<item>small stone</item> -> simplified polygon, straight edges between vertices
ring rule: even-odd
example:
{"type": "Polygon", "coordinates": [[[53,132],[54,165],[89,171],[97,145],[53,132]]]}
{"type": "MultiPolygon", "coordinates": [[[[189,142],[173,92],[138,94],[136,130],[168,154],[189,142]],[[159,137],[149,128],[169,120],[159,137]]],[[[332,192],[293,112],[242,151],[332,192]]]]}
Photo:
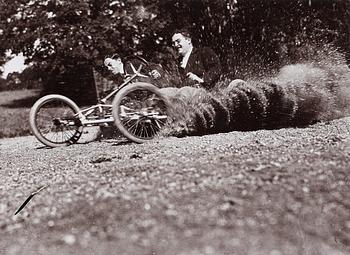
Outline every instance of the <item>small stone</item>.
{"type": "Polygon", "coordinates": [[[142,156],[136,153],[135,153],[131,155],[130,158],[131,159],[143,158],[142,157],[142,156]]]}
{"type": "Polygon", "coordinates": [[[76,241],[76,237],[74,235],[70,234],[66,234],[63,238],[64,243],[65,243],[69,245],[73,245],[76,241]]]}
{"type": "Polygon", "coordinates": [[[55,222],[51,220],[47,222],[49,223],[47,224],[49,227],[53,227],[55,224],[55,222]]]}
{"type": "Polygon", "coordinates": [[[302,191],[303,189],[303,192],[308,193],[309,193],[310,189],[307,187],[303,187],[302,191]]]}
{"type": "Polygon", "coordinates": [[[150,210],[151,208],[150,204],[146,203],[144,206],[145,210],[150,210]]]}

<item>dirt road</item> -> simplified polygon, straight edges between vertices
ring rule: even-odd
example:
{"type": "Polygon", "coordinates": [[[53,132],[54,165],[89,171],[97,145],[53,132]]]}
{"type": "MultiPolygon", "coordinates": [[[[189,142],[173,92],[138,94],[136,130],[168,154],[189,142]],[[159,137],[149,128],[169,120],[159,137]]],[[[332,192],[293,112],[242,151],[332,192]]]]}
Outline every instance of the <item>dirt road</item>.
{"type": "Polygon", "coordinates": [[[312,254],[350,254],[350,188],[349,184],[350,134],[350,117],[323,124],[319,124],[306,128],[248,132],[236,132],[198,137],[176,138],[165,138],[140,145],[114,139],[53,149],[44,148],[32,137],[25,137],[0,140],[0,198],[0,254],[188,254],[258,254],[279,255],[312,254]],[[32,192],[37,190],[42,185],[49,185],[36,195],[18,215],[13,214],[32,192]]]}

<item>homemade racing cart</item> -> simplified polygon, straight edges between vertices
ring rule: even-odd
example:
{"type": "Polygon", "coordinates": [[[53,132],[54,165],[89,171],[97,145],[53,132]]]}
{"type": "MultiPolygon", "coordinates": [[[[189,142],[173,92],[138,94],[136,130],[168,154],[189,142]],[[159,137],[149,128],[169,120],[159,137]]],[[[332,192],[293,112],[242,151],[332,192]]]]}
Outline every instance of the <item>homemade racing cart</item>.
{"type": "Polygon", "coordinates": [[[144,69],[149,63],[142,58],[137,56],[132,56],[124,63],[131,66],[132,74],[125,76],[122,84],[116,87],[106,96],[99,100],[97,104],[81,109],[70,99],[62,95],[54,94],[47,95],[39,99],[32,107],[30,113],[30,125],[32,132],[39,141],[45,145],[51,147],[65,146],[76,143],[82,135],[85,126],[115,125],[122,135],[139,144],[154,138],[165,124],[168,118],[169,103],[166,97],[160,93],[158,88],[150,83],[137,81],[140,77],[145,78],[149,78],[149,74],[144,69]],[[138,67],[134,66],[132,58],[138,59],[138,67]]]}

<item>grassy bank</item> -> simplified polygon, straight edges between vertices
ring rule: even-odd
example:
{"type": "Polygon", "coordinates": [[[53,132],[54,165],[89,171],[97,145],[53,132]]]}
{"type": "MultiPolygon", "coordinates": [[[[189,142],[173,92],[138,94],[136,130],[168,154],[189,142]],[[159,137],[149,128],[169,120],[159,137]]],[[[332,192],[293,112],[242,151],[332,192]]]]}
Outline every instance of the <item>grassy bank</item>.
{"type": "Polygon", "coordinates": [[[29,121],[29,114],[30,108],[35,101],[39,92],[38,90],[18,90],[16,91],[8,91],[0,92],[0,109],[1,113],[0,118],[0,138],[21,136],[30,134],[29,121]]]}

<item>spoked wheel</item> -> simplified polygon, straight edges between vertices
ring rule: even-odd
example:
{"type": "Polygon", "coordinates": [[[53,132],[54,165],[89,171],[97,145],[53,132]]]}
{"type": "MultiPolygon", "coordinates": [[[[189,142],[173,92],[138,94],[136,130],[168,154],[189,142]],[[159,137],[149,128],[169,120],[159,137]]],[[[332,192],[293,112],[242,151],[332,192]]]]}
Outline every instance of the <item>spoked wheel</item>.
{"type": "Polygon", "coordinates": [[[160,93],[158,88],[151,84],[142,82],[136,82],[136,83],[126,86],[117,93],[113,101],[113,115],[115,123],[117,127],[123,135],[132,141],[140,143],[153,139],[165,124],[168,118],[168,114],[169,104],[167,99],[160,93]]]}
{"type": "Polygon", "coordinates": [[[61,95],[48,95],[39,99],[32,107],[30,113],[30,125],[32,132],[40,142],[50,147],[66,146],[77,142],[82,133],[83,127],[76,115],[79,111],[79,107],[70,99],[61,95]]]}

